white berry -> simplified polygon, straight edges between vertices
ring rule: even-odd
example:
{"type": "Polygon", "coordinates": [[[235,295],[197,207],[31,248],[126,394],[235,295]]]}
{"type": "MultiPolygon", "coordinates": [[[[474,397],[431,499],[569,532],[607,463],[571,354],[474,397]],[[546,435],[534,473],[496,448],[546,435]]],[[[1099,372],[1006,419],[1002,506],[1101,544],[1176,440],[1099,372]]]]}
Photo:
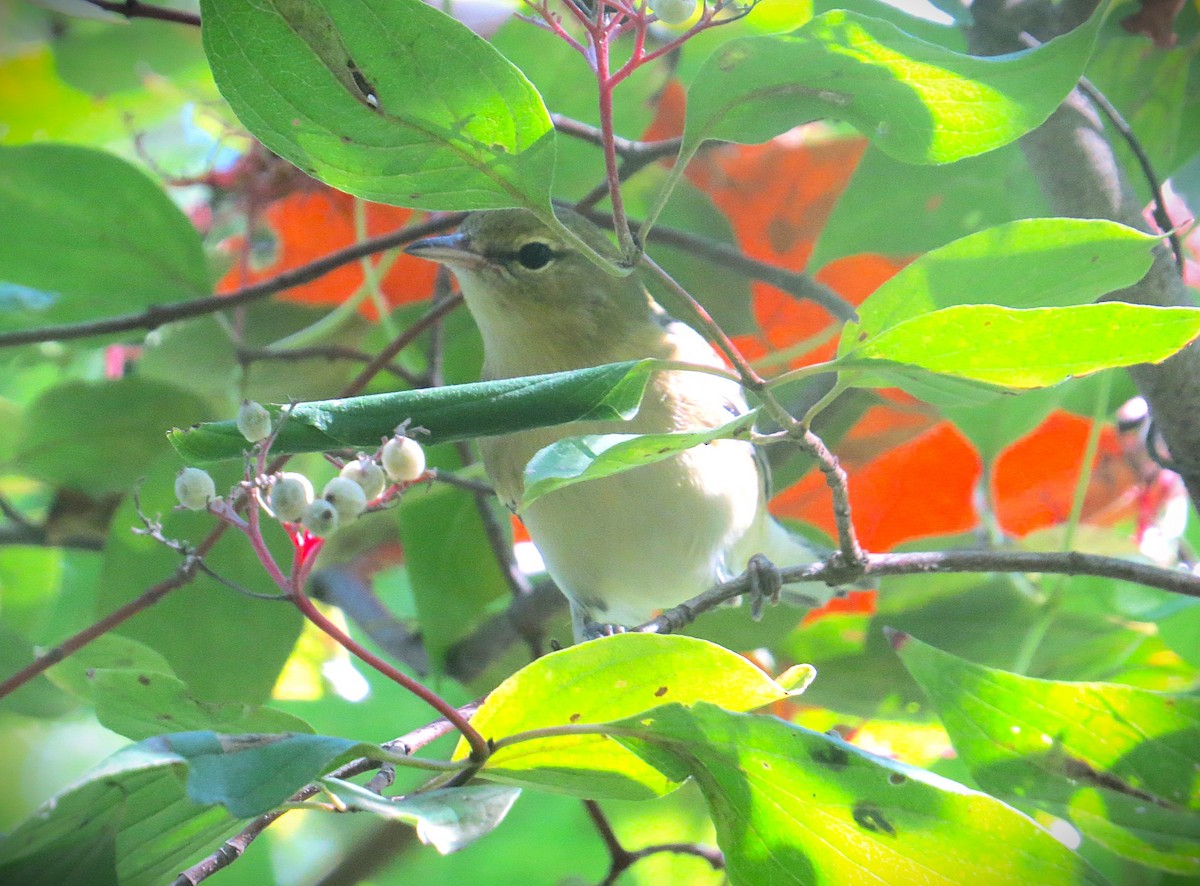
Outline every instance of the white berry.
{"type": "Polygon", "coordinates": [[[210,501],[216,499],[215,485],[211,476],[204,470],[193,467],[187,467],[179,472],[175,481],[175,493],[180,504],[190,510],[204,510],[210,501]]]}
{"type": "Polygon", "coordinates": [[[380,458],[384,470],[390,479],[397,482],[412,482],[424,474],[426,466],[425,454],[420,444],[412,438],[397,436],[387,441],[382,450],[380,458]]]}
{"type": "Polygon", "coordinates": [[[697,0],[654,0],[653,11],[660,21],[669,24],[682,24],[693,16],[697,8],[697,0]]]}
{"type": "Polygon", "coordinates": [[[238,429],[248,442],[254,443],[266,438],[271,433],[271,420],[270,413],[259,403],[249,400],[244,400],[238,412],[236,423],[238,429]]]}
{"type": "Polygon", "coordinates": [[[339,521],[338,512],[334,505],[322,498],[314,500],[304,510],[299,522],[312,534],[323,537],[329,536],[337,530],[339,521]]]}
{"type": "Polygon", "coordinates": [[[360,454],[358,458],[347,463],[340,472],[340,476],[353,481],[360,486],[368,500],[377,498],[383,491],[386,484],[386,480],[383,470],[375,461],[364,455],[360,454]]]}
{"type": "Polygon", "coordinates": [[[311,482],[302,474],[291,472],[277,474],[272,483],[268,501],[271,509],[279,520],[286,522],[297,522],[307,507],[313,500],[313,488],[311,482]]]}
{"type": "Polygon", "coordinates": [[[332,504],[337,512],[339,525],[345,525],[353,521],[365,510],[367,503],[367,497],[362,487],[354,481],[348,478],[340,476],[332,479],[324,488],[322,498],[332,504]]]}

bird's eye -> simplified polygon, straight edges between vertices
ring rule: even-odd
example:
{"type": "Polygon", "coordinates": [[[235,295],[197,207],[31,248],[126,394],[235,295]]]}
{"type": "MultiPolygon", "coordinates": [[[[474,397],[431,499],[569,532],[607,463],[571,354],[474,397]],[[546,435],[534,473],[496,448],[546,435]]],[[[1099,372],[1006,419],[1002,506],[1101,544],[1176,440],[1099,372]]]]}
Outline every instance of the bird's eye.
{"type": "Polygon", "coordinates": [[[521,246],[517,251],[516,258],[523,267],[529,270],[539,270],[545,268],[554,259],[554,253],[549,245],[540,241],[531,241],[521,246]]]}

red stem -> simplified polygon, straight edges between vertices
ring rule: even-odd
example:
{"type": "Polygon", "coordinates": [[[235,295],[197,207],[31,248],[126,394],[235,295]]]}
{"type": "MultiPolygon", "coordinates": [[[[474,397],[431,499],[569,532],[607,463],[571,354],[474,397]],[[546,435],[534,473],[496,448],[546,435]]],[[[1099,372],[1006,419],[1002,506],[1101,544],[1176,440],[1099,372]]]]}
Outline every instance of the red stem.
{"type": "Polygon", "coordinates": [[[359,644],[321,613],[303,592],[302,585],[297,582],[290,589],[293,602],[308,619],[338,643],[368,665],[414,694],[432,707],[464,736],[471,748],[471,757],[477,763],[484,761],[490,754],[489,744],[457,709],[420,683],[409,677],[359,644]]]}

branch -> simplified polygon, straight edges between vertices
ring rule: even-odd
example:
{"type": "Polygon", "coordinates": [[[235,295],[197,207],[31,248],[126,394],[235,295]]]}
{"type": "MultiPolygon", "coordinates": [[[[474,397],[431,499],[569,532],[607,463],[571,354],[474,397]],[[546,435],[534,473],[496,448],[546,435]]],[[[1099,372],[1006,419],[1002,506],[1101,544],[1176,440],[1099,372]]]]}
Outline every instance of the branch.
{"type": "Polygon", "coordinates": [[[244,287],[226,295],[208,297],[149,307],[142,312],[80,323],[44,327],[0,334],[0,348],[40,342],[71,340],[140,329],[150,331],[172,322],[201,316],[261,300],[269,296],[312,281],[338,268],[367,256],[401,246],[420,238],[453,227],[465,217],[465,213],[452,213],[418,224],[410,225],[391,233],[362,241],[259,283],[244,287]]]}
{"type": "MultiPolygon", "coordinates": [[[[865,554],[858,565],[846,564],[839,553],[807,566],[776,569],[782,583],[821,582],[832,585],[847,584],[860,579],[893,575],[944,573],[1040,573],[1096,576],[1132,582],[1200,599],[1200,577],[1188,571],[1173,570],[1119,558],[1073,552],[1038,552],[971,550],[878,554],[865,554]]],[[[651,633],[671,633],[694,621],[699,615],[751,590],[751,575],[747,572],[663,613],[635,630],[651,633]]]]}
{"type": "Polygon", "coordinates": [[[656,844],[632,851],[627,849],[621,844],[599,804],[593,800],[584,800],[584,806],[606,847],[610,856],[610,869],[600,886],[611,886],[619,881],[622,874],[640,860],[655,854],[664,853],[688,854],[701,858],[708,862],[712,869],[717,871],[725,869],[725,857],[719,849],[694,843],[672,843],[656,844]]]}
{"type": "Polygon", "coordinates": [[[101,9],[121,15],[128,19],[134,19],[141,18],[171,22],[199,27],[201,23],[200,17],[195,14],[179,10],[142,3],[138,0],[84,0],[92,5],[101,9]]]}
{"type": "MultiPolygon", "coordinates": [[[[836,317],[843,320],[858,320],[855,307],[830,288],[806,274],[795,272],[751,258],[734,247],[693,233],[656,225],[648,235],[649,242],[672,246],[775,287],[797,298],[815,301],[836,317]]],[[[611,228],[612,220],[608,213],[576,207],[577,211],[595,223],[611,228]]]]}
{"type": "MultiPolygon", "coordinates": [[[[323,359],[331,362],[340,360],[370,363],[375,359],[374,355],[346,346],[326,345],[298,348],[278,349],[270,347],[253,347],[243,346],[236,349],[236,359],[244,366],[257,362],[272,361],[283,362],[316,359],[323,359]]],[[[420,379],[403,367],[393,362],[389,362],[381,366],[381,371],[386,371],[414,387],[420,386],[420,379]]]]}

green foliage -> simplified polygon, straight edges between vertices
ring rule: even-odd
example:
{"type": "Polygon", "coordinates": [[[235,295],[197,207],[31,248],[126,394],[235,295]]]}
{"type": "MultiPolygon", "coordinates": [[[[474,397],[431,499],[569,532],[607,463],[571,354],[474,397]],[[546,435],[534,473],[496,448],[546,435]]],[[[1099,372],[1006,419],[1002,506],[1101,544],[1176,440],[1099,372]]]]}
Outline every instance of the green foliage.
{"type": "Polygon", "coordinates": [[[689,111],[681,157],[690,157],[704,139],[727,139],[745,143],[764,141],[798,124],[825,117],[848,121],[890,155],[911,163],[945,163],[991,150],[1013,141],[1045,120],[1076,82],[1085,64],[1104,14],[1101,7],[1087,25],[1041,48],[994,59],[972,58],[920,40],[881,20],[841,10],[821,15],[789,35],[744,38],[722,45],[698,72],[689,91],[689,111]]]}
{"type": "Polygon", "coordinates": [[[125,161],[104,152],[56,143],[0,148],[0,263],[5,269],[0,331],[94,319],[113,313],[131,313],[149,305],[210,294],[211,279],[196,229],[154,181],[125,161]],[[56,257],[52,264],[44,259],[49,252],[56,257]]]}
{"type": "MultiPolygon", "coordinates": [[[[688,855],[649,854],[622,881],[747,884],[856,882],[1159,884],[1200,877],[1196,601],[1097,576],[967,575],[885,577],[875,613],[830,614],[810,624],[781,608],[752,625],[742,609],[711,613],[706,624],[755,658],[689,636],[619,635],[529,658],[548,639],[526,621],[496,552],[511,542],[508,523],[483,520],[477,491],[439,483],[406,491],[393,517],[369,516],[324,544],[314,583],[371,579],[374,608],[325,612],[366,645],[400,628],[428,655],[432,690],[453,705],[487,694],[470,723],[496,750],[480,763],[455,732],[401,755],[379,745],[437,718],[429,705],[310,632],[291,602],[247,597],[280,594],[243,536],[230,530],[203,559],[209,569],[65,659],[0,703],[0,778],[13,787],[10,834],[0,841],[0,883],[164,884],[264,813],[302,806],[213,882],[294,884],[362,851],[363,823],[400,822],[449,860],[412,846],[374,876],[381,884],[434,881],[551,883],[604,876],[604,853],[577,798],[599,798],[624,847],[718,841],[727,871],[688,855]],[[395,768],[395,787],[383,793],[332,772],[356,756],[395,768]],[[469,674],[454,658],[484,634],[506,651],[469,674]],[[74,779],[116,733],[135,742],[74,779]],[[1043,829],[1054,817],[1079,832],[1078,853],[1043,829]],[[403,554],[366,558],[399,537],[403,554]],[[822,730],[862,728],[853,744],[822,730]]],[[[965,55],[963,33],[866,0],[832,12],[799,0],[773,0],[630,73],[612,95],[615,133],[633,140],[645,131],[672,76],[688,84],[682,144],[675,162],[635,169],[622,190],[628,213],[728,247],[808,259],[807,272],[875,252],[907,264],[862,301],[830,364],[800,369],[771,391],[791,395],[816,372],[838,373],[837,388],[900,387],[926,401],[912,408],[957,424],[984,461],[977,531],[921,548],[997,543],[1133,555],[1129,521],[1110,529],[1064,523],[1026,540],[1003,538],[990,485],[997,460],[1057,406],[1090,410],[1098,388],[1075,377],[1168,358],[1200,333],[1200,311],[1094,301],[1139,283],[1162,239],[1108,221],[1053,218],[1014,142],[1048,117],[1085,69],[1126,115],[1164,174],[1196,162],[1195,9],[1181,11],[1179,49],[1153,52],[1098,10],[1079,28],[1038,48],[986,60],[965,55]],[[743,187],[730,143],[758,144],[809,121],[828,120],[813,153],[854,130],[872,142],[840,197],[819,168],[787,194],[796,203],[772,218],[738,217],[721,198],[743,187]],[[716,158],[685,180],[685,167],[709,146],[716,158]]],[[[525,206],[547,218],[552,199],[578,199],[605,178],[601,148],[553,129],[550,112],[604,124],[589,63],[554,34],[511,20],[488,42],[439,9],[413,0],[202,0],[204,65],[196,30],[160,22],[79,21],[34,8],[0,12],[0,28],[30,42],[1,54],[0,138],[0,334],[134,313],[211,295],[232,234],[250,241],[237,273],[257,271],[265,253],[299,262],[332,250],[315,230],[265,233],[273,210],[324,195],[267,152],[352,195],[399,206],[444,210],[525,206]],[[168,195],[144,169],[192,176],[197,157],[245,147],[239,124],[269,149],[168,195]],[[183,100],[201,100],[195,114],[163,122],[183,100]]],[[[483,476],[465,444],[476,438],[570,422],[628,419],[639,408],[653,360],[477,384],[480,342],[462,311],[420,335],[359,398],[338,397],[363,361],[428,311],[424,302],[321,327],[333,297],[306,287],[304,308],[281,298],[141,332],[0,350],[0,495],[6,508],[0,557],[0,680],[65,638],[169,581],[182,557],[142,533],[144,518],[189,551],[216,526],[211,514],[174,511],[170,487],[181,460],[216,464],[218,493],[236,487],[248,447],[230,418],[242,396],[292,404],[272,454],[371,451],[404,420],[428,432],[429,464],[463,486],[483,476]],[[261,360],[297,332],[314,349],[295,362],[261,360]]],[[[539,453],[526,469],[526,499],[750,432],[757,410],[708,433],[570,437],[539,453]]],[[[651,240],[647,249],[729,332],[777,342],[788,309],[762,310],[763,289],[730,263],[651,240]]],[[[881,396],[858,389],[815,416],[843,430],[881,396]]],[[[285,572],[296,546],[272,523],[264,545],[285,572]]],[[[363,204],[343,204],[336,212],[355,213],[356,238],[376,234],[363,204]]],[[[292,464],[320,482],[332,469],[304,455],[292,464]]],[[[650,52],[683,31],[663,29],[647,38],[650,52]]],[[[937,508],[938,476],[921,491],[937,508]]],[[[804,391],[800,416],[824,391],[804,391]]],[[[616,66],[634,50],[618,40],[616,66]]]]}
{"type": "Polygon", "coordinates": [[[313,175],[341,189],[375,201],[433,209],[496,208],[520,205],[547,212],[553,176],[554,134],[541,98],[519,70],[460,23],[416,0],[370,2],[277,0],[268,4],[206,0],[201,5],[206,50],[220,91],[252,133],[271,149],[313,175]]]}
{"type": "Polygon", "coordinates": [[[1120,855],[1183,875],[1200,874],[1200,793],[1195,775],[1200,764],[1200,702],[1190,695],[1160,694],[1122,685],[1039,680],[971,664],[900,633],[891,637],[903,661],[937,709],[961,758],[982,787],[998,796],[1046,809],[1069,818],[1083,833],[1120,855]]]}

